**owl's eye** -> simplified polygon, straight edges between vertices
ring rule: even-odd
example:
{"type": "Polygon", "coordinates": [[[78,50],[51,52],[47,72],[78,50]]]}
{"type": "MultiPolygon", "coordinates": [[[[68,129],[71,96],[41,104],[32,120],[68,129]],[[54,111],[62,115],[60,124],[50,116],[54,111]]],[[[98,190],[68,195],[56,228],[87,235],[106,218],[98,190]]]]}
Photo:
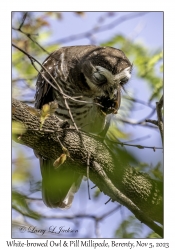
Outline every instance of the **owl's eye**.
{"type": "Polygon", "coordinates": [[[94,75],[95,78],[99,84],[103,84],[107,82],[107,80],[105,76],[97,72],[95,72],[94,75]]]}
{"type": "Polygon", "coordinates": [[[120,85],[122,86],[127,83],[129,79],[126,77],[120,80],[120,85]]]}

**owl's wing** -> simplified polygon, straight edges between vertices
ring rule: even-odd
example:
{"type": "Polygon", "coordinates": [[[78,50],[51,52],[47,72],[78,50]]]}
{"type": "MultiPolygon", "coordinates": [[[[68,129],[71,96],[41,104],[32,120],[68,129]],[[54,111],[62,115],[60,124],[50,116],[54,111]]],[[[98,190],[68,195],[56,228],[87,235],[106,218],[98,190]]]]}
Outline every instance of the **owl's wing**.
{"type": "MultiPolygon", "coordinates": [[[[42,70],[41,71],[38,76],[36,86],[35,103],[35,108],[41,109],[41,107],[45,104],[50,102],[53,101],[53,89],[51,85],[44,79],[43,75],[50,81],[52,82],[51,77],[47,73],[42,70]]],[[[50,69],[48,68],[53,69],[54,65],[53,66],[53,61],[48,57],[43,64],[46,69],[52,74],[52,70],[48,70],[50,69]]]]}
{"type": "Polygon", "coordinates": [[[65,48],[60,48],[62,49],[57,50],[49,55],[45,60],[42,65],[43,67],[40,72],[38,76],[36,85],[35,106],[36,108],[40,108],[46,103],[53,101],[53,91],[55,87],[57,90],[57,83],[58,79],[66,83],[67,77],[70,72],[69,72],[72,66],[73,68],[73,63],[68,63],[66,59],[67,59],[67,56],[64,60],[64,56],[65,52],[64,53],[65,48]]]}
{"type": "MultiPolygon", "coordinates": [[[[53,207],[68,208],[71,206],[75,193],[78,189],[81,183],[82,177],[74,171],[72,169],[70,166],[68,167],[64,164],[57,169],[54,169],[52,160],[44,159],[40,156],[38,156],[40,161],[40,165],[42,176],[42,195],[44,203],[49,207],[53,207]]],[[[39,73],[36,85],[35,106],[36,108],[41,109],[43,105],[50,102],[54,100],[53,95],[53,87],[44,79],[43,74],[49,81],[53,83],[52,79],[47,72],[42,71],[41,69],[41,73],[39,73]]],[[[58,64],[56,57],[52,57],[52,53],[45,61],[43,64],[44,66],[49,72],[53,77],[56,63],[58,64]]],[[[37,152],[34,153],[37,155],[37,152]]]]}

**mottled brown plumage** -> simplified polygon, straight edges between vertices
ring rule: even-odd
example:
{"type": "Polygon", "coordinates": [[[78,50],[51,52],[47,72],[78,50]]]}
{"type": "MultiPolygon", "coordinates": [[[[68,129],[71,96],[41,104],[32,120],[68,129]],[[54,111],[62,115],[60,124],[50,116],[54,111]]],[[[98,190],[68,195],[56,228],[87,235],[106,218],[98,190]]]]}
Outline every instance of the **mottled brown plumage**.
{"type": "MultiPolygon", "coordinates": [[[[36,100],[35,107],[40,109],[44,104],[54,100],[58,100],[58,109],[55,113],[62,119],[66,119],[71,125],[72,122],[64,101],[62,94],[50,85],[49,82],[53,84],[56,87],[55,83],[48,73],[49,72],[54,78],[66,95],[73,97],[81,96],[80,100],[85,101],[88,103],[77,102],[67,98],[67,101],[76,124],[79,128],[85,131],[97,134],[101,132],[104,128],[106,120],[105,114],[116,113],[120,106],[120,92],[121,88],[129,79],[131,75],[131,71],[132,67],[130,62],[122,51],[111,47],[104,47],[89,45],[85,46],[78,46],[64,47],[54,52],[44,61],[43,65],[46,70],[42,69],[37,80],[36,100]],[[103,107],[96,105],[96,103],[100,103],[103,107]]],[[[73,199],[73,195],[79,186],[82,178],[72,171],[71,176],[69,170],[64,171],[64,165],[56,170],[53,167],[53,162],[42,158],[41,160],[41,169],[43,180],[43,199],[46,205],[50,207],[61,207],[65,208],[70,206],[73,199]],[[64,180],[62,184],[60,180],[64,180]],[[66,196],[69,191],[68,197],[66,196]]]]}

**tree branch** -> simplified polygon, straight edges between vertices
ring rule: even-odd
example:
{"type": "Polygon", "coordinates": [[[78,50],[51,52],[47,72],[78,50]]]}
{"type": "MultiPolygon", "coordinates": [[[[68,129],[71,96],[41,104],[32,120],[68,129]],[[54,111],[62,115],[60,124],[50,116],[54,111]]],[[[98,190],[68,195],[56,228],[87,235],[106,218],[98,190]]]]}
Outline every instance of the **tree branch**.
{"type": "Polygon", "coordinates": [[[163,145],[164,139],[163,124],[162,110],[163,104],[163,94],[162,96],[159,101],[160,102],[156,102],[156,106],[157,116],[158,120],[154,120],[146,119],[145,121],[153,124],[157,126],[159,129],[161,136],[162,141],[162,145],[163,145]]]}
{"type": "Polygon", "coordinates": [[[15,141],[30,147],[46,158],[55,160],[63,153],[59,141],[67,148],[70,154],[70,158],[68,158],[62,167],[69,168],[73,168],[78,172],[86,176],[87,172],[87,151],[90,152],[89,165],[89,177],[99,188],[105,194],[109,196],[113,201],[117,201],[128,208],[140,221],[144,223],[157,233],[163,237],[163,231],[161,227],[157,225],[154,221],[162,223],[163,219],[163,212],[162,183],[152,179],[146,174],[137,171],[133,168],[127,165],[122,164],[121,160],[117,155],[117,157],[102,143],[100,137],[99,139],[95,136],[82,132],[80,137],[79,132],[65,121],[60,120],[57,116],[53,115],[46,119],[40,131],[40,118],[35,114],[39,111],[32,112],[30,107],[23,103],[13,99],[12,104],[12,120],[20,123],[24,129],[20,132],[19,130],[14,137],[15,141]],[[81,136],[86,148],[86,151],[83,146],[81,136]]]}
{"type": "Polygon", "coordinates": [[[73,35],[58,39],[55,41],[48,44],[50,45],[57,44],[61,44],[65,43],[70,42],[81,39],[88,38],[92,37],[92,35],[105,31],[107,31],[114,28],[115,27],[124,22],[141,16],[145,15],[150,12],[139,12],[132,14],[134,13],[124,15],[118,18],[117,18],[110,23],[103,25],[97,28],[96,26],[92,29],[88,31],[74,35],[73,35]]]}
{"type": "Polygon", "coordinates": [[[160,100],[158,101],[160,102],[156,102],[156,106],[158,119],[158,125],[160,132],[162,141],[162,145],[164,140],[163,135],[163,125],[162,110],[161,112],[163,105],[163,95],[160,100]]]}

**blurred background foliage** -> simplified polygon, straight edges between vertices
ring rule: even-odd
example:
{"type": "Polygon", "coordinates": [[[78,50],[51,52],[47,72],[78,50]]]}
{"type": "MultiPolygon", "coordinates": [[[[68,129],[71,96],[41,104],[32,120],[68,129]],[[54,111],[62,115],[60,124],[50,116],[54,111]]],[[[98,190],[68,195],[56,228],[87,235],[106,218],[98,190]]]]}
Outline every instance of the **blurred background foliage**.
{"type": "MultiPolygon", "coordinates": [[[[163,92],[163,54],[162,47],[153,49],[138,41],[134,41],[133,36],[137,33],[142,32],[133,29],[133,35],[129,38],[119,29],[122,22],[128,23],[132,19],[136,17],[139,23],[143,16],[150,13],[138,12],[131,12],[127,13],[115,12],[95,12],[91,13],[97,22],[91,25],[90,30],[85,25],[82,33],[78,32],[79,28],[77,24],[82,26],[85,17],[90,24],[90,14],[86,12],[73,12],[69,13],[61,12],[12,12],[12,42],[42,63],[48,54],[62,46],[93,44],[104,46],[110,46],[122,49],[133,64],[133,75],[131,81],[122,95],[122,105],[118,115],[112,118],[110,128],[108,132],[108,144],[115,153],[120,155],[122,160],[130,163],[140,171],[147,172],[152,178],[163,180],[163,169],[162,150],[155,147],[155,143],[160,148],[162,147],[158,128],[145,122],[145,119],[157,119],[156,114],[156,107],[155,103],[159,100],[163,92]],[[138,88],[142,93],[141,98],[135,98],[135,93],[132,87],[133,82],[136,82],[138,88]],[[101,33],[112,30],[112,32],[105,35],[103,39],[99,39],[101,33]],[[68,30],[64,22],[67,18],[71,18],[68,22],[70,29],[68,30]],[[150,141],[149,147],[145,146],[144,140],[150,141]],[[75,33],[69,36],[69,30],[75,33]],[[64,37],[64,29],[68,32],[64,37]],[[143,98],[145,92],[147,96],[143,98]],[[149,163],[151,158],[153,163],[149,163]],[[138,109],[141,113],[138,114],[138,109]]],[[[97,187],[91,190],[92,200],[88,200],[86,180],[83,182],[79,191],[76,195],[72,208],[65,211],[47,208],[43,203],[41,197],[41,177],[38,161],[31,150],[25,146],[19,145],[12,141],[12,216],[13,232],[12,237],[37,238],[47,237],[51,238],[68,237],[91,238],[96,237],[115,238],[159,238],[152,231],[142,224],[125,208],[111,202],[104,205],[108,198],[101,193],[97,187]],[[50,225],[55,225],[57,229],[61,226],[73,229],[78,230],[78,233],[64,234],[45,233],[45,234],[27,232],[30,225],[39,229],[48,229],[50,225]],[[27,229],[22,234],[19,229],[22,225],[27,229]]],[[[34,105],[35,85],[38,73],[31,63],[30,59],[20,51],[12,47],[12,96],[32,106],[34,105]]],[[[38,70],[40,70],[40,66],[34,63],[38,70]]]]}

